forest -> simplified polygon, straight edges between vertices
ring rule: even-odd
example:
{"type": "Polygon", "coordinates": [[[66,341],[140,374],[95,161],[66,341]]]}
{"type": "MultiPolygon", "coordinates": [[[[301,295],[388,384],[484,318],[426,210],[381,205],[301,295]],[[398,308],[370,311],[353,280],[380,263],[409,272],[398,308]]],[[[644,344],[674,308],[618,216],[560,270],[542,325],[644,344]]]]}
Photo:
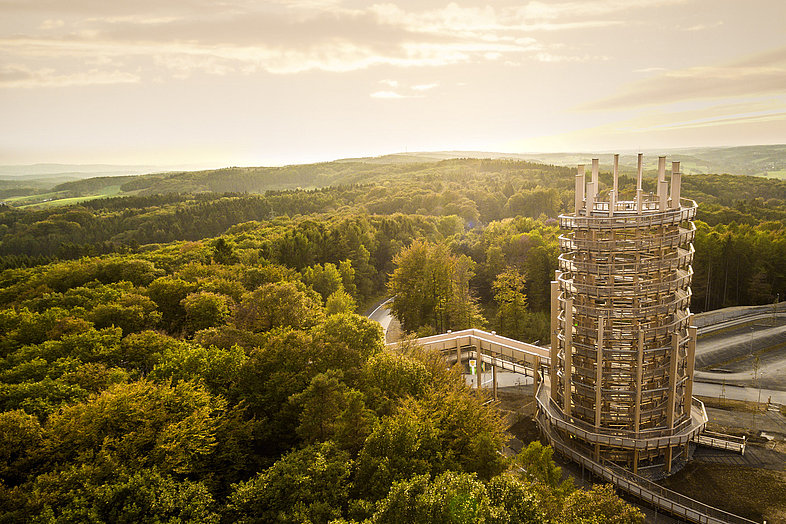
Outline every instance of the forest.
{"type": "MultiPolygon", "coordinates": [[[[586,492],[563,480],[547,449],[534,442],[512,459],[498,453],[506,443],[505,426],[494,406],[465,386],[457,369],[447,369],[439,357],[409,344],[387,352],[379,325],[358,314],[383,297],[395,295],[394,311],[407,331],[422,335],[473,326],[532,342],[548,338],[549,287],[558,254],[557,216],[572,204],[574,169],[506,160],[459,159],[419,164],[366,166],[351,177],[352,165],[326,167],[325,176],[341,171],[345,184],[315,189],[222,193],[227,187],[93,200],[76,205],[43,209],[0,209],[0,522],[642,522],[643,516],[604,486],[586,492]]],[[[786,288],[786,183],[768,179],[725,175],[692,175],[684,179],[684,194],[699,201],[693,301],[694,311],[772,300],[786,288]]],[[[631,190],[633,179],[623,176],[622,190],[631,190]]]]}

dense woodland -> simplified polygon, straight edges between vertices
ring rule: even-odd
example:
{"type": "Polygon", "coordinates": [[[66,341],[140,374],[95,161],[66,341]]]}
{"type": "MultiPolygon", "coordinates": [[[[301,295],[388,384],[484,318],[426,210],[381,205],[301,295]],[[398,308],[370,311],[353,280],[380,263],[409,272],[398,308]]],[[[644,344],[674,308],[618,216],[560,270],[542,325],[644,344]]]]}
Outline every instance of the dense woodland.
{"type": "MultiPolygon", "coordinates": [[[[386,352],[379,325],[357,314],[383,296],[395,295],[394,311],[407,331],[425,334],[477,325],[530,342],[548,337],[549,281],[557,264],[557,215],[572,203],[574,170],[512,161],[453,160],[414,166],[369,166],[347,185],[316,190],[270,191],[264,194],[173,193],[96,200],[73,206],[41,210],[1,209],[0,218],[0,398],[0,522],[638,522],[643,518],[605,487],[583,492],[562,481],[548,449],[534,442],[513,460],[499,454],[506,440],[502,418],[437,357],[410,346],[386,352]]],[[[693,310],[770,301],[786,287],[786,183],[758,178],[698,175],[685,178],[684,191],[701,202],[696,245],[693,310]]],[[[623,188],[630,189],[632,180],[623,176],[623,188]]]]}

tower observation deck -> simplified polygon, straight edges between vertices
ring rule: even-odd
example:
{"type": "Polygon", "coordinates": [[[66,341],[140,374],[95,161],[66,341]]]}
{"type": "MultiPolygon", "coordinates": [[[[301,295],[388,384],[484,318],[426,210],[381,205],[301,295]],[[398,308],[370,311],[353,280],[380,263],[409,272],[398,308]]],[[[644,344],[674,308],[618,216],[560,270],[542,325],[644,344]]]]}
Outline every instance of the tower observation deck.
{"type": "Polygon", "coordinates": [[[550,379],[537,403],[544,412],[539,419],[544,431],[598,461],[609,460],[637,471],[641,466],[662,465],[667,472],[693,436],[702,431],[706,420],[691,410],[696,333],[689,307],[690,303],[696,202],[680,197],[681,179],[678,162],[674,162],[667,182],[665,157],[660,157],[655,193],[642,190],[642,154],[638,158],[637,187],[625,195],[618,188],[618,155],[614,155],[612,186],[601,192],[599,185],[598,160],[593,158],[589,181],[585,180],[585,167],[580,164],[575,180],[575,207],[572,213],[559,216],[561,226],[559,268],[552,283],[550,379]]]}

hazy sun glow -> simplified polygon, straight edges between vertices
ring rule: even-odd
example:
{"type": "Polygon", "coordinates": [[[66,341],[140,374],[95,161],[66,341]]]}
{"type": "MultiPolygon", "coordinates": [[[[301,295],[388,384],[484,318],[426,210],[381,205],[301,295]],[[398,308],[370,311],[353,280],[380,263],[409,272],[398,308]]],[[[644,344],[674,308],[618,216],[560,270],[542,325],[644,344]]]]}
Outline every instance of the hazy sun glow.
{"type": "Polygon", "coordinates": [[[518,152],[786,143],[786,3],[779,0],[628,0],[459,2],[399,0],[368,2],[349,0],[268,0],[263,2],[192,0],[69,0],[0,0],[0,106],[4,119],[0,144],[0,164],[44,162],[232,165],[294,163],[403,151],[446,150],[481,150],[518,152]]]}

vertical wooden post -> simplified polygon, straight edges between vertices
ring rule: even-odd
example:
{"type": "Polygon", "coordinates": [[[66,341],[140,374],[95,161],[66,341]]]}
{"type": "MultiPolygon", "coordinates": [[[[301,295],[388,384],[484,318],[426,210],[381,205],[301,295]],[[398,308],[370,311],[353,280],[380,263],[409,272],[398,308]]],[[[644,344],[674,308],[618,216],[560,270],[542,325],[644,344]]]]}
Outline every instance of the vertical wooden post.
{"type": "Polygon", "coordinates": [[[643,167],[643,154],[638,152],[637,163],[637,190],[642,189],[643,167]]]}
{"type": "MultiPolygon", "coordinates": [[[[667,426],[673,430],[675,415],[677,366],[679,358],[679,337],[678,333],[672,333],[671,353],[669,371],[669,387],[667,413],[667,426]]],[[[672,468],[673,446],[669,445],[666,451],[666,472],[670,473],[672,468]]]]}
{"type": "MultiPolygon", "coordinates": [[[[687,356],[687,373],[688,379],[686,383],[685,398],[685,408],[686,414],[689,418],[691,415],[692,401],[692,395],[694,379],[695,356],[697,332],[697,327],[690,325],[688,329],[689,338],[687,356]]],[[[691,315],[691,324],[693,315],[691,315]]]]}
{"type": "Polygon", "coordinates": [[[598,334],[597,349],[596,372],[595,395],[595,425],[596,429],[600,429],[601,423],[602,387],[603,360],[604,334],[604,317],[598,317],[598,334]]]}
{"type": "Polygon", "coordinates": [[[498,394],[497,390],[498,386],[497,377],[497,368],[496,366],[492,364],[492,370],[493,396],[494,400],[498,400],[498,394]]]}
{"type": "Polygon", "coordinates": [[[675,413],[677,368],[679,357],[679,335],[676,333],[672,333],[671,339],[672,339],[670,356],[669,375],[669,388],[668,395],[669,403],[667,407],[667,422],[668,428],[672,429],[674,426],[675,413]]]}
{"type": "MultiPolygon", "coordinates": [[[[551,281],[551,335],[550,358],[550,367],[549,371],[550,377],[550,396],[552,400],[557,401],[558,384],[557,373],[557,365],[559,344],[559,340],[557,335],[558,331],[558,318],[559,304],[558,300],[559,284],[557,280],[551,281]]],[[[555,278],[559,279],[560,273],[556,272],[555,278]]]]}
{"type": "Polygon", "coordinates": [[[613,154],[613,189],[615,196],[618,195],[618,174],[619,154],[613,154]]]}
{"type": "Polygon", "coordinates": [[[481,347],[479,341],[478,342],[476,354],[477,355],[476,370],[476,374],[477,380],[476,389],[479,390],[481,389],[482,374],[481,370],[482,366],[482,352],[481,347]]]}
{"type": "Polygon", "coordinates": [[[638,338],[636,376],[636,388],[635,395],[634,418],[634,430],[637,437],[640,431],[641,405],[642,397],[643,356],[644,350],[644,331],[639,324],[638,338]]]}
{"type": "Polygon", "coordinates": [[[679,208],[679,203],[681,184],[680,162],[677,161],[672,162],[672,167],[670,191],[670,208],[679,208]]]}
{"type": "Polygon", "coordinates": [[[673,448],[673,446],[669,445],[666,450],[666,465],[665,463],[667,473],[670,473],[672,468],[673,448]]]}
{"type": "Polygon", "coordinates": [[[661,211],[666,211],[668,204],[668,182],[664,181],[659,181],[658,184],[659,209],[661,211]]]}
{"type": "Polygon", "coordinates": [[[572,394],[571,390],[572,380],[572,343],[573,321],[573,299],[569,297],[566,301],[565,320],[565,340],[564,355],[565,366],[564,375],[565,379],[564,392],[564,402],[563,411],[567,417],[571,417],[571,398],[572,394]]]}
{"type": "Polygon", "coordinates": [[[536,395],[540,382],[540,377],[539,373],[541,365],[541,360],[539,356],[534,356],[533,359],[533,390],[536,395]]]}
{"type": "Polygon", "coordinates": [[[643,212],[643,191],[642,187],[643,169],[643,154],[639,152],[637,163],[637,178],[636,201],[636,210],[639,215],[643,212]]]}
{"type": "Polygon", "coordinates": [[[660,156],[658,160],[658,176],[656,184],[656,189],[661,212],[665,210],[665,203],[667,196],[664,191],[667,191],[667,184],[662,184],[662,182],[665,183],[665,170],[666,156],[660,156]]]}

